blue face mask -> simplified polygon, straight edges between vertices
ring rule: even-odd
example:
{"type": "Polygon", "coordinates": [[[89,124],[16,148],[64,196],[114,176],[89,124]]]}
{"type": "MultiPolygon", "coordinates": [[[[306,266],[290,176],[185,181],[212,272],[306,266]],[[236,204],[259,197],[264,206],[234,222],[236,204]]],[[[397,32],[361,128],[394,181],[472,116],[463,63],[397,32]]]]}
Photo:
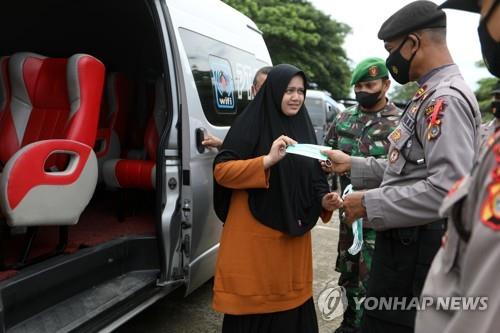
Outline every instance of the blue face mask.
{"type": "Polygon", "coordinates": [[[478,29],[478,33],[482,51],[484,62],[490,73],[497,77],[500,77],[500,42],[495,41],[487,29],[487,23],[495,9],[499,4],[500,0],[496,0],[486,15],[482,21],[481,19],[478,29]]]}

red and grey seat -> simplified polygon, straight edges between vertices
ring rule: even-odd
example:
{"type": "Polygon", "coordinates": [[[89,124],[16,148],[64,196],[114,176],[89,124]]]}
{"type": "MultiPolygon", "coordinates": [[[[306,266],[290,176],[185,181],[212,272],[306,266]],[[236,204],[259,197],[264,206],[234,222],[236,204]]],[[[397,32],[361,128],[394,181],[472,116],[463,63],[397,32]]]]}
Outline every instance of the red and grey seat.
{"type": "Polygon", "coordinates": [[[165,120],[166,112],[166,106],[163,79],[158,79],[155,85],[155,101],[153,113],[149,119],[144,138],[144,144],[147,154],[147,159],[143,160],[125,159],[117,159],[109,160],[104,163],[103,172],[104,181],[108,187],[115,188],[130,188],[150,190],[154,190],[156,179],[156,155],[159,142],[159,137],[165,120]]]}
{"type": "Polygon", "coordinates": [[[10,88],[9,102],[0,123],[0,160],[5,166],[0,177],[0,205],[9,226],[74,225],[94,193],[97,178],[97,160],[92,148],[95,141],[104,77],[104,65],[91,55],[77,54],[67,58],[49,58],[31,53],[15,53],[8,60],[10,88]]]}
{"type": "Polygon", "coordinates": [[[119,158],[125,146],[127,133],[127,120],[130,114],[133,103],[133,86],[131,81],[122,73],[111,73],[107,76],[106,83],[105,94],[103,99],[99,124],[96,141],[94,148],[98,161],[100,174],[103,165],[106,160],[119,158]]]}

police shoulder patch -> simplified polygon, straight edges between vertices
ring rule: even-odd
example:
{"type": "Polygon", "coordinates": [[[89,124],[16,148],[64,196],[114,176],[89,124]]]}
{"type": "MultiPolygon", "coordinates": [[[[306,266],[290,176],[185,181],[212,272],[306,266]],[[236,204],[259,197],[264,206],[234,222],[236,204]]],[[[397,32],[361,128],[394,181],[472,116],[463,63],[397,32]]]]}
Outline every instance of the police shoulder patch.
{"type": "Polygon", "coordinates": [[[492,180],[487,189],[487,193],[483,201],[480,214],[480,218],[484,225],[491,229],[496,231],[500,231],[500,168],[498,167],[500,163],[500,143],[497,143],[493,148],[494,153],[496,158],[496,162],[491,173],[492,180]]]}

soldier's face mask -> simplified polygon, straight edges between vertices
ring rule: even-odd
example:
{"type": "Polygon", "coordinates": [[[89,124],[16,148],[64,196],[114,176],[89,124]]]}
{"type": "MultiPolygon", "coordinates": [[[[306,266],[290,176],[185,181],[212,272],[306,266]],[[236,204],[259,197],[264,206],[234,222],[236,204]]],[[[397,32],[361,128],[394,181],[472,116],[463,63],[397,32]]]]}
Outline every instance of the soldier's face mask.
{"type": "MultiPolygon", "coordinates": [[[[386,65],[392,76],[397,82],[401,84],[405,84],[409,82],[409,76],[411,63],[415,56],[418,50],[414,51],[411,56],[408,60],[403,57],[401,53],[401,49],[409,38],[408,35],[401,43],[396,50],[390,53],[386,61],[386,65]]],[[[415,35],[418,41],[419,37],[415,35]]]]}
{"type": "MultiPolygon", "coordinates": [[[[497,77],[500,77],[500,42],[495,41],[489,32],[487,28],[487,23],[495,9],[499,6],[500,0],[496,0],[483,19],[479,22],[478,33],[482,51],[483,58],[486,66],[490,72],[492,74],[497,77]]],[[[497,114],[497,118],[499,117],[497,114]]]]}
{"type": "Polygon", "coordinates": [[[365,108],[370,108],[377,104],[381,99],[381,95],[382,91],[380,90],[381,91],[371,93],[363,91],[355,92],[356,99],[361,106],[365,108]]]}

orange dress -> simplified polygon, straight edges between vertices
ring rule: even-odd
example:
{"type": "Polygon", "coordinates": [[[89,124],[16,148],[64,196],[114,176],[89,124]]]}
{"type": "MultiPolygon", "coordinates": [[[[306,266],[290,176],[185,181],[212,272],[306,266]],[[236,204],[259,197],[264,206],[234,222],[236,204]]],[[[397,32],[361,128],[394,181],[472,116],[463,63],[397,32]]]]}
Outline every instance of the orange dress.
{"type": "MultiPolygon", "coordinates": [[[[215,273],[213,307],[219,312],[235,315],[271,313],[297,308],[312,297],[312,252],[310,231],[301,236],[290,236],[277,230],[267,227],[254,218],[249,208],[247,188],[268,188],[270,171],[264,169],[263,156],[254,159],[229,161],[217,164],[214,171],[215,180],[222,186],[233,189],[228,215],[222,232],[215,273]]],[[[332,212],[324,212],[321,217],[325,222],[330,219],[332,212]]]]}

